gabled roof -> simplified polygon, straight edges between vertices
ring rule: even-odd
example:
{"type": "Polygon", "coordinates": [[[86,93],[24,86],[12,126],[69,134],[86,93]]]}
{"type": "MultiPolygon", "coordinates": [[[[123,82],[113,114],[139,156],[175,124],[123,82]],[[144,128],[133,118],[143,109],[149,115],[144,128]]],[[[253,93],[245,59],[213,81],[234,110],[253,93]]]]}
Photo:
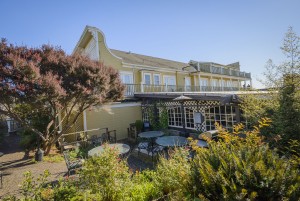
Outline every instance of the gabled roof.
{"type": "Polygon", "coordinates": [[[188,66],[188,63],[179,62],[165,59],[159,58],[143,55],[138,54],[129,52],[122,51],[118,50],[110,49],[111,52],[115,55],[123,59],[124,64],[125,63],[137,65],[148,66],[155,67],[166,68],[171,69],[178,70],[182,71],[182,68],[188,66]]]}

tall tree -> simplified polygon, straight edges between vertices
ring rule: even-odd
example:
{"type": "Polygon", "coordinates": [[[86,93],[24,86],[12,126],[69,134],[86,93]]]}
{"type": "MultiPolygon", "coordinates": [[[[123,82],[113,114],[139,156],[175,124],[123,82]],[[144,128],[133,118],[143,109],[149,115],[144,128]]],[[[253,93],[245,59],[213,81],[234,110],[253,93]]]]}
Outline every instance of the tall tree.
{"type": "Polygon", "coordinates": [[[88,108],[96,105],[118,100],[123,97],[124,86],[121,83],[118,72],[112,68],[104,66],[103,63],[92,61],[88,58],[82,55],[77,54],[69,56],[62,49],[45,45],[40,48],[28,48],[24,46],[16,46],[7,44],[6,40],[2,39],[0,43],[0,113],[10,117],[17,121],[26,128],[30,130],[40,137],[43,143],[45,154],[48,154],[52,145],[57,141],[59,137],[75,124],[81,113],[88,108]],[[43,130],[39,129],[31,123],[33,118],[37,118],[40,116],[48,116],[48,120],[43,130]],[[59,127],[63,120],[65,125],[62,131],[58,133],[59,127]],[[59,114],[61,116],[61,122],[57,122],[59,114]]]}
{"type": "Polygon", "coordinates": [[[274,88],[273,89],[278,91],[277,99],[279,103],[278,111],[274,122],[278,128],[283,138],[283,142],[293,139],[300,140],[300,37],[294,32],[292,27],[289,27],[284,39],[281,49],[283,53],[286,57],[285,61],[279,65],[276,65],[269,61],[265,75],[266,75],[266,81],[267,86],[274,88]]]}

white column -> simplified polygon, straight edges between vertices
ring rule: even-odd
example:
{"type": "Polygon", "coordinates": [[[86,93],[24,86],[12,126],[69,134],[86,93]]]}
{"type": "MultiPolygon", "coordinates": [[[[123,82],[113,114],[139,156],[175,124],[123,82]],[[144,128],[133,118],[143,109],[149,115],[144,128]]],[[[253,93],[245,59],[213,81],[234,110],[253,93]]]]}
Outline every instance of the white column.
{"type": "Polygon", "coordinates": [[[198,77],[199,87],[199,91],[203,91],[201,89],[201,76],[199,72],[198,77]]]}
{"type": "Polygon", "coordinates": [[[221,90],[224,91],[224,86],[223,83],[224,85],[223,81],[223,77],[221,77],[221,90]]]}
{"type": "Polygon", "coordinates": [[[84,110],[83,113],[83,123],[84,131],[88,130],[87,129],[87,123],[86,114],[86,110],[84,110]]]}

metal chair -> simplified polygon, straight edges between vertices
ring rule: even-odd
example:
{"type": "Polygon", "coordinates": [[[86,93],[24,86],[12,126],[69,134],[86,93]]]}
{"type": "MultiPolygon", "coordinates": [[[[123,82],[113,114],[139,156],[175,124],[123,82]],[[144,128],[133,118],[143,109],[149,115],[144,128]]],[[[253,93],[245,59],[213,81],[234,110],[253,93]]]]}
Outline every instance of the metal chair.
{"type": "Polygon", "coordinates": [[[151,152],[152,159],[152,163],[154,161],[154,157],[155,153],[157,155],[163,151],[164,149],[164,147],[156,144],[152,146],[148,146],[147,151],[149,156],[151,152]]]}
{"type": "Polygon", "coordinates": [[[150,146],[150,142],[149,139],[143,138],[138,138],[139,143],[138,143],[137,147],[138,151],[138,156],[139,154],[143,149],[147,151],[148,147],[150,146]]]}
{"type": "Polygon", "coordinates": [[[68,176],[70,176],[70,174],[73,170],[74,172],[78,169],[81,169],[83,161],[82,159],[71,160],[70,156],[68,151],[64,151],[63,154],[66,164],[68,171],[68,176]]]}
{"type": "Polygon", "coordinates": [[[115,143],[116,143],[116,130],[111,130],[113,131],[109,131],[107,132],[102,134],[102,138],[104,142],[115,143]]]}
{"type": "Polygon", "coordinates": [[[96,136],[98,135],[95,135],[91,136],[91,144],[95,147],[99,146],[103,144],[103,138],[101,137],[96,136]]]}

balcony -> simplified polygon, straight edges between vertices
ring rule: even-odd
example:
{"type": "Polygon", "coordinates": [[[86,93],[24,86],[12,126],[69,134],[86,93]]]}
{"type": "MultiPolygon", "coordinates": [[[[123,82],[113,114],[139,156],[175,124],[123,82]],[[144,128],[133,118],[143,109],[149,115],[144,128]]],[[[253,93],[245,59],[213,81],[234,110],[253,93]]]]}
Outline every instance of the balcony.
{"type": "Polygon", "coordinates": [[[204,72],[208,73],[224,75],[238,77],[244,78],[248,78],[251,79],[251,73],[248,73],[236,70],[223,68],[214,66],[204,65],[200,65],[200,72],[204,72]]]}
{"type": "Polygon", "coordinates": [[[152,92],[150,93],[157,92],[212,92],[231,91],[237,91],[240,89],[237,87],[226,87],[206,86],[200,86],[202,87],[196,86],[188,86],[190,87],[171,85],[159,85],[131,84],[123,84],[126,86],[125,89],[125,96],[134,96],[135,93],[147,93],[152,92]]]}

